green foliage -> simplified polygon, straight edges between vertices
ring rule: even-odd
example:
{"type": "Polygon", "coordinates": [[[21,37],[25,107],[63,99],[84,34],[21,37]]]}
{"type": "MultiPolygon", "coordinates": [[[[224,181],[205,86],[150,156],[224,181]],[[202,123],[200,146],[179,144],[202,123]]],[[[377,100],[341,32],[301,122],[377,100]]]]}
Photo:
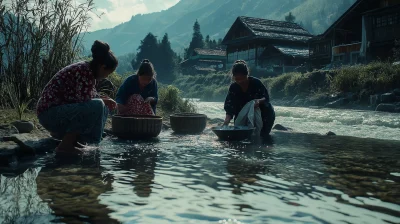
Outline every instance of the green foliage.
{"type": "Polygon", "coordinates": [[[177,87],[170,85],[168,86],[159,88],[159,102],[157,106],[160,110],[161,115],[165,117],[166,116],[173,113],[192,113],[196,112],[196,108],[194,104],[190,101],[186,99],[182,99],[180,95],[180,91],[177,87]]]}
{"type": "Polygon", "coordinates": [[[19,120],[22,120],[22,117],[25,112],[28,108],[29,104],[31,103],[32,99],[29,100],[25,102],[20,102],[19,106],[18,104],[16,108],[16,109],[18,116],[19,120]]]}
{"type": "Polygon", "coordinates": [[[297,95],[306,96],[311,96],[317,93],[322,94],[340,92],[351,92],[357,94],[361,97],[361,95],[366,94],[383,93],[394,89],[400,87],[400,66],[395,66],[388,62],[374,62],[369,64],[344,67],[333,71],[316,71],[303,74],[299,73],[290,73],[281,75],[277,77],[261,79],[268,88],[273,99],[277,99],[287,97],[293,97],[297,95]]]}
{"type": "Polygon", "coordinates": [[[225,99],[229,87],[231,83],[231,77],[225,73],[214,73],[216,74],[200,75],[191,75],[179,76],[177,80],[175,80],[173,84],[183,91],[183,95],[188,98],[198,98],[205,101],[221,101],[225,99]]]}
{"type": "Polygon", "coordinates": [[[287,73],[289,74],[284,74],[274,78],[268,78],[263,80],[264,85],[266,85],[272,97],[276,98],[280,98],[285,96],[285,86],[286,84],[290,79],[292,75],[292,73],[287,73]]]}
{"type": "Polygon", "coordinates": [[[359,65],[348,67],[343,68],[336,71],[336,75],[332,78],[331,85],[331,91],[352,92],[360,92],[365,89],[374,93],[380,93],[392,90],[400,86],[400,66],[393,65],[389,62],[374,62],[367,65],[359,65]]]}

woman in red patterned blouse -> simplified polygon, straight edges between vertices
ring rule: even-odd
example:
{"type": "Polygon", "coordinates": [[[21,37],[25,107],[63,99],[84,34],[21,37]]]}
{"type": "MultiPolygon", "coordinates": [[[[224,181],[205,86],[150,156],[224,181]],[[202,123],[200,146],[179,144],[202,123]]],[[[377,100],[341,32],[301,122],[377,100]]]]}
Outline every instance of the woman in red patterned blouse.
{"type": "Polygon", "coordinates": [[[38,102],[37,109],[37,113],[40,124],[55,136],[59,136],[62,140],[56,150],[57,152],[80,153],[85,146],[80,143],[92,143],[97,144],[101,141],[105,123],[108,115],[108,110],[116,110],[116,105],[115,101],[109,98],[101,98],[95,89],[96,81],[101,80],[109,76],[117,67],[118,61],[114,54],[111,52],[108,44],[96,40],[91,48],[93,61],[87,62],[79,62],[68,66],[59,71],[49,82],[45,87],[38,102]]]}

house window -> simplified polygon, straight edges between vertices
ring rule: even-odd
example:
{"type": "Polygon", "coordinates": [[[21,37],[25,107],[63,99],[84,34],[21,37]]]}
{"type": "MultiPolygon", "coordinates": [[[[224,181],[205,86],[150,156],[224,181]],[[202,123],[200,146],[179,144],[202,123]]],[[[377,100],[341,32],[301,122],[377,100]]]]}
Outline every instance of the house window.
{"type": "Polygon", "coordinates": [[[376,20],[376,27],[381,27],[382,25],[381,17],[377,17],[376,20]]]}
{"type": "Polygon", "coordinates": [[[339,54],[341,55],[336,55],[333,57],[333,61],[335,62],[339,62],[344,60],[344,54],[339,54]]]}
{"type": "Polygon", "coordinates": [[[381,19],[382,25],[383,26],[387,26],[387,16],[385,15],[384,16],[383,15],[381,19]]]}
{"type": "Polygon", "coordinates": [[[399,13],[395,13],[394,15],[393,13],[393,23],[395,24],[399,24],[400,20],[399,22],[399,13]]]}

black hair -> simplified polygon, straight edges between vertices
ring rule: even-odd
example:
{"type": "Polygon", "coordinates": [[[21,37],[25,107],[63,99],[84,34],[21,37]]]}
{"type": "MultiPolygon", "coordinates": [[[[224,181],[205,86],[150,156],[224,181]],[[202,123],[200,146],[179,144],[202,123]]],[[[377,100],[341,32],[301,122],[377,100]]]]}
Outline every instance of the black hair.
{"type": "Polygon", "coordinates": [[[243,60],[236,60],[232,67],[231,73],[232,71],[232,76],[234,76],[239,73],[247,76],[248,74],[249,76],[249,69],[245,61],[243,60]]]}
{"type": "Polygon", "coordinates": [[[118,61],[116,57],[112,51],[111,52],[110,47],[107,43],[97,40],[96,40],[92,46],[91,50],[92,54],[92,60],[90,63],[92,70],[95,72],[99,66],[104,65],[106,69],[108,69],[114,71],[118,65],[118,61]]]}
{"type": "Polygon", "coordinates": [[[156,77],[156,72],[153,65],[148,59],[144,59],[141,63],[141,64],[137,72],[137,75],[140,76],[150,76],[154,78],[156,77]]]}

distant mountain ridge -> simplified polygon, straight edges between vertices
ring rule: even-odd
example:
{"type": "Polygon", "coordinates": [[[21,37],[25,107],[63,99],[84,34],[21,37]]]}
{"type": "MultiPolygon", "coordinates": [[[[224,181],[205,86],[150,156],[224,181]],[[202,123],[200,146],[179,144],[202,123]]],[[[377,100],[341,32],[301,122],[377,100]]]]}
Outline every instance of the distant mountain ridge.
{"type": "Polygon", "coordinates": [[[84,47],[90,51],[90,47],[94,40],[98,39],[108,42],[111,46],[112,50],[118,55],[122,55],[136,51],[142,39],[150,32],[157,36],[160,40],[165,33],[168,33],[172,47],[178,54],[183,54],[183,49],[188,46],[191,39],[193,25],[197,18],[201,26],[201,31],[204,37],[209,34],[212,39],[223,38],[232,24],[238,16],[245,16],[263,18],[277,20],[284,20],[285,15],[291,12],[296,16],[296,21],[313,34],[318,34],[324,32],[348,7],[356,1],[354,0],[267,0],[182,0],[174,6],[166,10],[159,12],[134,16],[128,21],[110,29],[105,29],[92,32],[86,34],[84,40],[84,47]]]}

